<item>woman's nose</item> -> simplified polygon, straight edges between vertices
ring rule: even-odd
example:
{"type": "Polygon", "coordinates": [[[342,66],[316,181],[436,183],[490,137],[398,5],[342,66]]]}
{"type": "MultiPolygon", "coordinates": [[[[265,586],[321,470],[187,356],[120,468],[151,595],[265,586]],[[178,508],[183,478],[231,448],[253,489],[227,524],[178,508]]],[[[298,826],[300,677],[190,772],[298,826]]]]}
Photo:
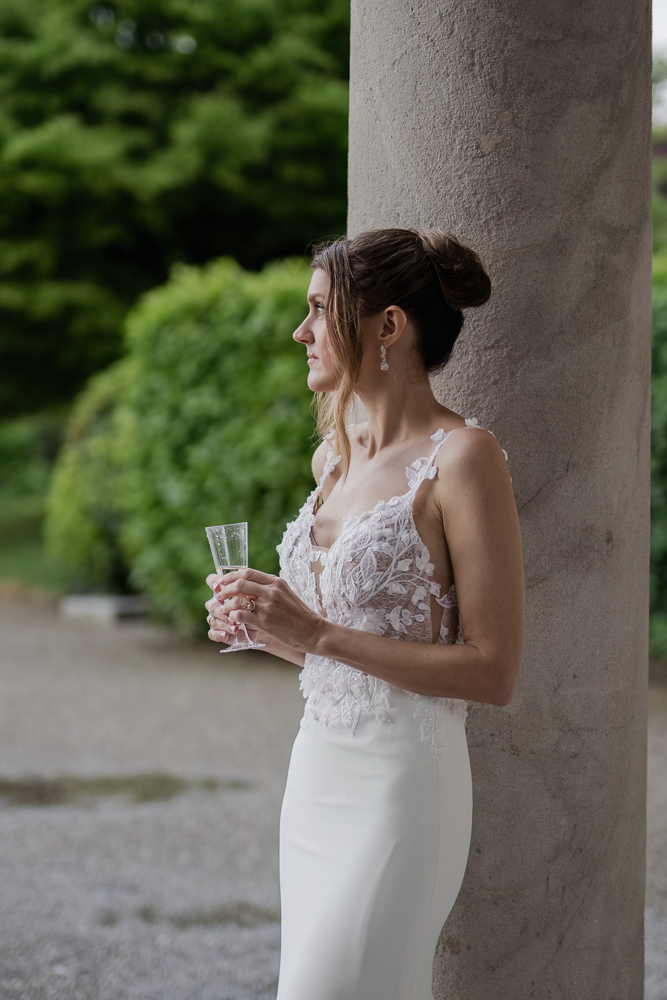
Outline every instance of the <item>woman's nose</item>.
{"type": "Polygon", "coordinates": [[[312,342],[313,338],[312,332],[308,328],[308,322],[306,318],[302,323],[293,333],[293,339],[300,343],[305,343],[312,342]]]}

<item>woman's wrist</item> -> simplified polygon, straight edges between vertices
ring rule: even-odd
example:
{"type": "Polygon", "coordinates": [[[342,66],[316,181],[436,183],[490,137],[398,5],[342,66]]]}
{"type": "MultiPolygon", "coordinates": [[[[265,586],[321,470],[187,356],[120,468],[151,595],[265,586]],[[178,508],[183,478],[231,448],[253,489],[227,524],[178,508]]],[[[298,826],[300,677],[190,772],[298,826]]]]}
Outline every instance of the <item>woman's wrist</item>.
{"type": "Polygon", "coordinates": [[[320,618],[314,630],[312,638],[308,645],[308,649],[304,651],[314,655],[324,657],[331,656],[331,647],[335,640],[335,633],[338,626],[328,621],[324,618],[320,618]]]}

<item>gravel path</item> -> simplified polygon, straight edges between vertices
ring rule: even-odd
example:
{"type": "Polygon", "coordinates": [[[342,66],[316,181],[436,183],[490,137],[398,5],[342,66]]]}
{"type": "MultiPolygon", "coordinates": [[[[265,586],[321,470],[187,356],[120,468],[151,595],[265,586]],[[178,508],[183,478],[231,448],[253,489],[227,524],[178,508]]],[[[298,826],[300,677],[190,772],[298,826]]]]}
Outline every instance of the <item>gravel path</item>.
{"type": "MultiPolygon", "coordinates": [[[[0,886],[0,1000],[270,1000],[274,997],[278,962],[277,822],[288,757],[303,707],[295,668],[255,653],[220,657],[214,646],[184,644],[167,632],[136,625],[107,629],[59,620],[51,604],[4,599],[0,601],[0,886]]],[[[650,760],[649,887],[647,902],[647,1000],[667,999],[667,682],[651,690],[650,760]]]]}
{"type": "Polygon", "coordinates": [[[182,644],[168,633],[135,626],[107,629],[58,620],[52,606],[0,601],[1,665],[0,732],[0,791],[8,804],[0,812],[0,999],[14,1000],[268,1000],[275,995],[279,942],[276,832],[284,776],[303,705],[295,668],[254,653],[220,657],[215,646],[182,644]],[[65,774],[80,779],[59,785],[52,782],[65,774]],[[41,800],[53,804],[11,804],[41,800]],[[124,778],[144,775],[128,785],[124,778]],[[85,783],[85,777],[108,780],[85,783]]]}

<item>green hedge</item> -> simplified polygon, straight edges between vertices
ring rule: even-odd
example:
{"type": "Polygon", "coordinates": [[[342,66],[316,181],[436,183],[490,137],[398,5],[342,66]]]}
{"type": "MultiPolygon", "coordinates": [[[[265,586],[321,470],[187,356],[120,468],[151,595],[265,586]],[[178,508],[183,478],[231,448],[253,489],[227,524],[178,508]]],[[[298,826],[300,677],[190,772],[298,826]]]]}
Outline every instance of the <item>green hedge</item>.
{"type": "Polygon", "coordinates": [[[65,442],[55,467],[47,500],[45,528],[45,544],[48,557],[61,568],[72,590],[125,592],[130,589],[129,568],[120,544],[120,534],[124,513],[122,503],[125,493],[127,443],[119,432],[120,402],[128,387],[130,362],[125,359],[90,379],[85,389],[76,401],[68,427],[65,442]]]}
{"type": "Polygon", "coordinates": [[[52,550],[69,551],[72,577],[79,584],[109,589],[123,582],[116,555],[122,547],[131,585],[150,595],[156,612],[187,632],[203,628],[204,577],[213,567],[203,526],[240,520],[249,521],[250,564],[270,572],[278,570],[275,548],[287,520],[294,515],[311,485],[310,457],[314,427],[303,352],[293,343],[291,334],[305,314],[305,298],[310,271],[306,263],[291,260],[269,265],[259,274],[246,271],[228,258],[201,268],[178,266],[165,286],[147,294],[129,317],[126,334],[127,356],[120,364],[94,379],[81,397],[54,479],[49,508],[49,534],[52,550]]]}

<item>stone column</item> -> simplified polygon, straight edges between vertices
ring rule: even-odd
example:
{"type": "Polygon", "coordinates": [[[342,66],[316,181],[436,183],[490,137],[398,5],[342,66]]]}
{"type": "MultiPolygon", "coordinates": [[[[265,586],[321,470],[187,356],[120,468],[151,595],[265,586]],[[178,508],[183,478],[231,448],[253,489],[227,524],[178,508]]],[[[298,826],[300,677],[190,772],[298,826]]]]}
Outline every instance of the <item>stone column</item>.
{"type": "Polygon", "coordinates": [[[447,0],[352,0],[349,232],[387,226],[445,226],[478,247],[495,285],[490,304],[469,315],[453,361],[436,386],[442,401],[493,430],[507,451],[522,523],[527,581],[527,642],[522,677],[514,700],[506,709],[473,706],[468,724],[475,790],[474,826],[468,871],[460,897],[441,937],[434,969],[436,1000],[640,1000],[643,996],[643,936],[649,493],[651,215],[650,211],[650,8],[647,0],[447,0]]]}

